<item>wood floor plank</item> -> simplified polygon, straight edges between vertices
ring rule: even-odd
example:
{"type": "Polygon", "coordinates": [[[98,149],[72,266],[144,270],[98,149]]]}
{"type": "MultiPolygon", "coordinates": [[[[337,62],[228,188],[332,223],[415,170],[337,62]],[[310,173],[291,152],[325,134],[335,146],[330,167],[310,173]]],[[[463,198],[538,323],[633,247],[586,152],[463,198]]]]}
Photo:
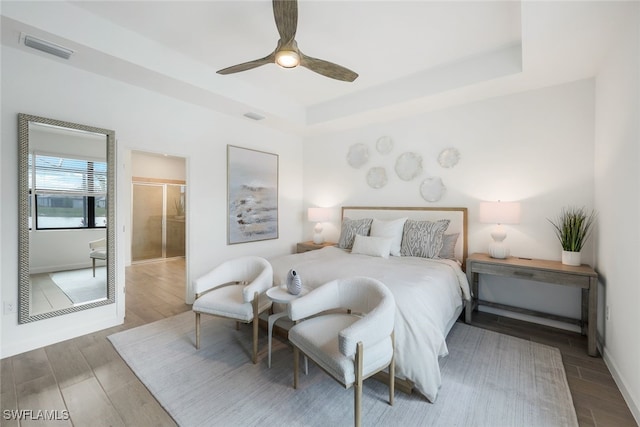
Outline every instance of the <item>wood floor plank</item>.
{"type": "Polygon", "coordinates": [[[99,343],[104,342],[108,336],[114,333],[127,329],[124,325],[119,325],[114,327],[98,331],[78,337],[77,337],[72,340],[80,351],[86,347],[99,343]]]}
{"type": "Polygon", "coordinates": [[[577,378],[581,378],[580,373],[580,369],[576,366],[564,364],[564,366],[567,377],[571,376],[577,378]]]}
{"type": "Polygon", "coordinates": [[[72,340],[47,346],[45,350],[57,381],[60,387],[65,387],[87,379],[93,376],[93,372],[80,351],[72,340]]]}
{"type": "Polygon", "coordinates": [[[14,377],[16,384],[24,383],[37,378],[52,375],[53,373],[44,348],[40,348],[35,350],[29,351],[18,355],[14,357],[12,362],[14,377]]]}
{"type": "Polygon", "coordinates": [[[600,371],[595,371],[585,367],[577,367],[581,378],[604,388],[608,388],[612,390],[617,390],[617,385],[613,379],[610,374],[604,373],[600,371]]]}
{"type": "Polygon", "coordinates": [[[142,383],[135,381],[112,390],[108,394],[110,399],[127,425],[138,426],[176,426],[175,422],[150,393],[142,383]]]}
{"type": "Polygon", "coordinates": [[[96,378],[107,393],[115,389],[128,385],[133,382],[138,382],[137,378],[126,363],[122,359],[109,342],[105,340],[104,341],[82,349],[82,352],[94,372],[96,378]]]}
{"type": "Polygon", "coordinates": [[[71,421],[64,415],[69,413],[64,401],[54,375],[50,374],[20,383],[16,384],[16,390],[18,409],[22,411],[34,411],[29,416],[29,412],[22,412],[26,416],[20,422],[20,427],[41,426],[45,425],[58,426],[72,426],[71,421]],[[37,416],[40,411],[45,411],[56,414],[55,419],[44,422],[37,416]]]}
{"type": "Polygon", "coordinates": [[[624,414],[613,414],[609,411],[592,410],[596,425],[599,426],[631,427],[638,427],[634,420],[624,416],[624,414]]]}
{"type": "Polygon", "coordinates": [[[590,410],[589,411],[588,409],[586,413],[582,413],[579,411],[577,411],[577,415],[578,421],[580,427],[597,427],[597,426],[593,417],[590,410]]]}
{"type": "Polygon", "coordinates": [[[0,361],[0,409],[2,416],[0,420],[0,426],[12,427],[20,425],[17,419],[6,416],[6,411],[16,411],[18,408],[16,391],[13,371],[12,360],[11,358],[5,358],[0,361]]]}
{"type": "Polygon", "coordinates": [[[70,413],[72,422],[76,426],[89,426],[93,427],[124,426],[125,424],[100,385],[94,377],[92,377],[69,386],[62,388],[62,393],[70,413]]]}
{"type": "Polygon", "coordinates": [[[622,395],[617,388],[605,388],[579,378],[568,377],[568,382],[572,391],[575,391],[579,398],[581,398],[588,402],[590,407],[595,408],[610,408],[619,411],[624,411],[626,405],[622,396],[622,395]]]}
{"type": "Polygon", "coordinates": [[[602,373],[606,375],[611,375],[603,359],[599,357],[589,357],[577,356],[573,354],[567,354],[563,353],[563,359],[566,363],[571,364],[576,366],[580,366],[594,371],[602,373]]]}
{"type": "Polygon", "coordinates": [[[13,371],[12,360],[11,358],[7,358],[0,360],[0,410],[2,414],[2,418],[0,420],[0,426],[13,427],[19,426],[19,421],[16,419],[11,417],[7,417],[5,411],[15,411],[18,409],[16,391],[13,371]]]}
{"type": "Polygon", "coordinates": [[[10,392],[15,392],[15,383],[13,369],[12,358],[6,358],[1,360],[0,361],[0,393],[10,392]]]}
{"type": "Polygon", "coordinates": [[[19,427],[19,422],[17,418],[12,416],[13,413],[17,413],[18,408],[17,403],[17,399],[15,394],[15,390],[11,390],[11,391],[0,393],[0,409],[2,414],[2,418],[0,420],[0,426],[5,427],[19,427]]]}

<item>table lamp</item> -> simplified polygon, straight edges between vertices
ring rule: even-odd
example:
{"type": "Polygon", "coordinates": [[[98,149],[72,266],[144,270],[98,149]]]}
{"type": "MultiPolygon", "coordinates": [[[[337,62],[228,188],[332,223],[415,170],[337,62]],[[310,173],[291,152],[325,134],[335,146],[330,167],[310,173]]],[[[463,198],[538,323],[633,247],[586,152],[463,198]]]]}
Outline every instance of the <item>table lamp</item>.
{"type": "Polygon", "coordinates": [[[324,240],[322,233],[323,228],[321,223],[330,220],[330,209],[326,208],[308,208],[308,220],[311,222],[315,222],[313,241],[316,244],[323,244],[324,240]]]}
{"type": "Polygon", "coordinates": [[[480,208],[479,215],[481,223],[491,223],[496,225],[491,234],[493,241],[489,246],[489,254],[492,258],[503,259],[509,257],[509,248],[504,242],[507,235],[505,230],[502,224],[518,224],[520,220],[520,203],[516,202],[480,202],[480,208]]]}

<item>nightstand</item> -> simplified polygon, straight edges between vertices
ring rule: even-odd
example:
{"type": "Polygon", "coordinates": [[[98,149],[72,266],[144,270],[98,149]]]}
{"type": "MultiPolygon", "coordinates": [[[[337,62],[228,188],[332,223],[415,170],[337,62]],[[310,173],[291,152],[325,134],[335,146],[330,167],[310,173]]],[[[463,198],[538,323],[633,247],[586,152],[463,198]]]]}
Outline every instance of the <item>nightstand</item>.
{"type": "Polygon", "coordinates": [[[328,246],[334,246],[337,244],[334,242],[325,242],[320,244],[316,244],[312,241],[307,241],[305,242],[297,243],[296,253],[302,253],[314,250],[321,249],[328,246]]]}
{"type": "Polygon", "coordinates": [[[511,257],[504,259],[491,258],[488,254],[474,253],[466,259],[466,272],[473,296],[471,301],[466,308],[465,323],[471,323],[472,313],[479,305],[484,305],[525,314],[576,324],[580,326],[583,335],[587,335],[588,341],[588,355],[597,356],[596,338],[597,316],[597,273],[589,266],[584,264],[580,266],[567,266],[558,261],[542,260],[511,257]],[[484,274],[508,277],[546,283],[582,288],[582,302],[581,319],[574,319],[506,305],[492,302],[478,300],[478,274],[484,274]]]}

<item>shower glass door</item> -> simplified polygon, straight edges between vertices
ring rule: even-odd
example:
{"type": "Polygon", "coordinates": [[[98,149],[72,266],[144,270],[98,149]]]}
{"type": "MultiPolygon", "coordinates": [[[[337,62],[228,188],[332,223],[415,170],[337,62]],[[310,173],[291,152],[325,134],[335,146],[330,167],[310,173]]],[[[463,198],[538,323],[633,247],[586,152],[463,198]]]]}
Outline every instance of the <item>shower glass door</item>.
{"type": "Polygon", "coordinates": [[[185,197],[185,185],[166,184],[166,194],[165,213],[166,223],[165,257],[176,257],[185,255],[185,197]]]}
{"type": "Polygon", "coordinates": [[[164,185],[133,183],[132,238],[132,262],[161,258],[163,257],[163,224],[164,202],[164,185]]]}
{"type": "Polygon", "coordinates": [[[177,184],[133,183],[132,242],[132,262],[173,257],[185,256],[185,186],[177,184]]]}

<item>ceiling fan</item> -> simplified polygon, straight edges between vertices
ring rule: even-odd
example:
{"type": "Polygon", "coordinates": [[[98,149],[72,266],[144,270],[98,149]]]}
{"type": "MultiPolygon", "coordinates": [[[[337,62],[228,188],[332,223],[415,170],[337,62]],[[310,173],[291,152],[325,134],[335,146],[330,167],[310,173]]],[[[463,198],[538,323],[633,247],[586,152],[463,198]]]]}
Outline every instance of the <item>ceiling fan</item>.
{"type": "Polygon", "coordinates": [[[276,49],[266,57],[228,67],[217,71],[218,74],[226,75],[252,69],[270,63],[275,63],[284,68],[294,68],[299,65],[327,77],[343,81],[352,82],[357,78],[358,74],[344,67],[325,60],[315,58],[305,55],[299,50],[295,37],[297,28],[298,12],[297,0],[273,0],[273,11],[276,24],[280,37],[276,49]]]}

